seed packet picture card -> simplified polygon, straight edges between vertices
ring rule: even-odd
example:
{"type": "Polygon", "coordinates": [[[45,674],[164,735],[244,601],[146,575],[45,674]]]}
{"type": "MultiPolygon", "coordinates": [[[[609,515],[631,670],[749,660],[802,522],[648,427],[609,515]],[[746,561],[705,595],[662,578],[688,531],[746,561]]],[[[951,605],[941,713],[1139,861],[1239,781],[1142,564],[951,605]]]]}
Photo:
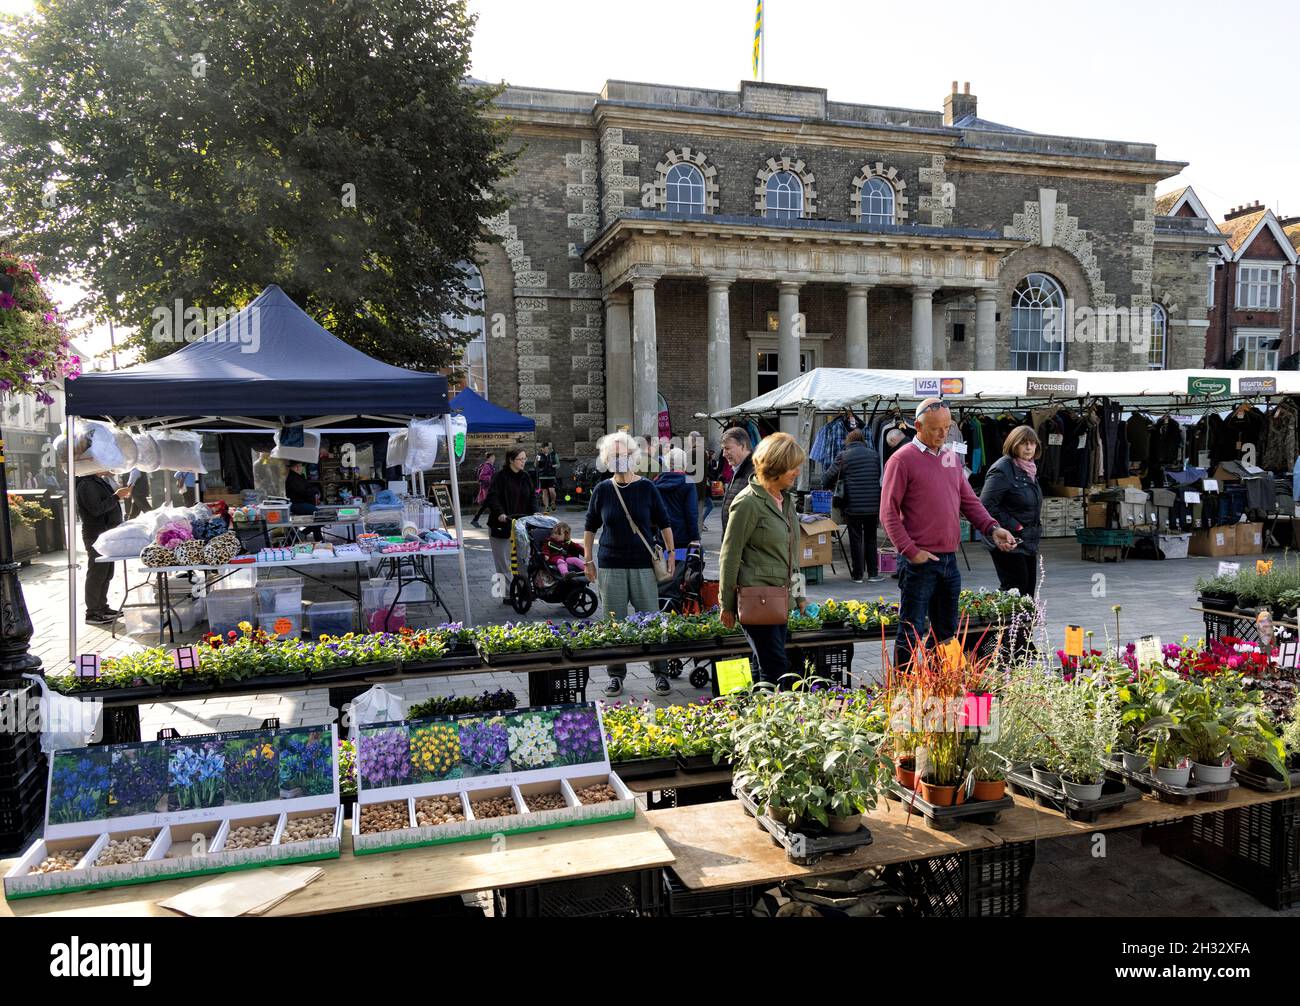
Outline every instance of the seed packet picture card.
{"type": "Polygon", "coordinates": [[[111,781],[109,801],[109,815],[117,818],[166,812],[168,805],[168,777],[167,754],[163,747],[157,743],[114,749],[111,756],[111,781]]]}
{"type": "Polygon", "coordinates": [[[226,804],[256,803],[278,799],[280,795],[280,767],[275,747],[268,735],[226,739],[223,744],[226,804]]]}
{"type": "Polygon", "coordinates": [[[225,781],[223,743],[218,741],[186,742],[168,743],[168,811],[175,811],[222,806],[225,801],[225,781]]]}
{"type": "Polygon", "coordinates": [[[405,785],[411,782],[412,772],[408,735],[405,727],[363,727],[361,733],[357,754],[357,767],[360,784],[363,788],[372,789],[405,785]]]}
{"type": "Polygon", "coordinates": [[[439,781],[449,777],[453,771],[459,768],[462,755],[457,727],[452,723],[435,722],[409,725],[409,749],[412,768],[411,782],[423,783],[439,781]]]}
{"type": "Polygon", "coordinates": [[[331,794],[334,789],[334,774],[331,730],[296,730],[283,731],[277,737],[279,764],[279,796],[286,799],[331,794]]]}
{"type": "Polygon", "coordinates": [[[76,751],[58,751],[54,756],[49,807],[49,824],[62,824],[106,819],[109,812],[111,753],[107,748],[88,748],[76,751]]]}
{"type": "Polygon", "coordinates": [[[557,750],[557,763],[564,765],[586,764],[603,760],[603,746],[599,722],[594,709],[576,709],[561,712],[553,719],[552,728],[557,750]]]}
{"type": "Polygon", "coordinates": [[[501,772],[508,766],[510,753],[508,732],[504,717],[472,718],[458,721],[462,769],[462,775],[467,776],[491,775],[501,772]]]}
{"type": "Polygon", "coordinates": [[[555,763],[558,750],[552,727],[556,712],[530,712],[506,717],[508,740],[512,769],[518,771],[545,768],[555,763]]]}

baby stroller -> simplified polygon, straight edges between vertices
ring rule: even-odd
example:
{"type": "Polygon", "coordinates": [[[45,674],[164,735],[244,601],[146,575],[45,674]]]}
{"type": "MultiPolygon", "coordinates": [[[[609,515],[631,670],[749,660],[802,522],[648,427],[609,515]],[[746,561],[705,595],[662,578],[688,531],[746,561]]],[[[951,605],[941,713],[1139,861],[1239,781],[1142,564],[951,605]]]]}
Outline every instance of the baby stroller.
{"type": "Polygon", "coordinates": [[[598,606],[598,599],[583,573],[575,572],[562,576],[543,561],[542,546],[559,520],[553,517],[542,515],[533,515],[516,519],[513,524],[514,551],[513,573],[509,588],[509,601],[516,612],[522,615],[528,612],[535,600],[562,604],[577,619],[591,618],[598,606]]]}
{"type": "MultiPolygon", "coordinates": [[[[661,610],[686,615],[699,614],[718,603],[718,585],[716,581],[706,581],[704,577],[705,565],[702,549],[697,543],[687,547],[685,559],[676,565],[673,579],[659,585],[659,602],[661,610]]],[[[697,688],[707,687],[711,681],[711,658],[692,658],[693,667],[689,676],[690,683],[697,688]]],[[[667,660],[667,674],[673,678],[680,677],[686,662],[679,657],[667,660]]]]}

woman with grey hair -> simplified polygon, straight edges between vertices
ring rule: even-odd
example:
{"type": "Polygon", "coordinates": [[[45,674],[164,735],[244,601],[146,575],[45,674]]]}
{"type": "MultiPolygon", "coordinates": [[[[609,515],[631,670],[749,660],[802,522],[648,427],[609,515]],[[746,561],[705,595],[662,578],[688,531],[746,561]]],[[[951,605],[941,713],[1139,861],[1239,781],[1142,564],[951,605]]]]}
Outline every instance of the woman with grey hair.
{"type": "MultiPolygon", "coordinates": [[[[637,474],[642,451],[630,434],[619,432],[603,437],[598,446],[601,469],[611,473],[611,477],[598,483],[592,494],[585,523],[584,552],[587,576],[596,582],[605,612],[619,618],[626,617],[629,605],[636,612],[659,611],[658,586],[649,549],[657,531],[662,535],[669,574],[674,570],[674,541],[668,513],[656,485],[637,474]],[[595,551],[595,536],[600,533],[599,551],[595,551]]],[[[621,694],[627,665],[612,665],[607,668],[610,678],[604,693],[612,697],[621,694]]],[[[654,662],[655,691],[665,695],[670,691],[665,662],[654,662]]]]}

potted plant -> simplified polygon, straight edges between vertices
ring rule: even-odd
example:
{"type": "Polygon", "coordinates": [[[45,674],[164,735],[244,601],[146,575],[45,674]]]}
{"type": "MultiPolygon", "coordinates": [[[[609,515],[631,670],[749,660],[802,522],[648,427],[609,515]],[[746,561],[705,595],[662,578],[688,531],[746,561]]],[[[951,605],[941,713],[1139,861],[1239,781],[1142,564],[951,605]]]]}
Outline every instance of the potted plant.
{"type": "Polygon", "coordinates": [[[1235,575],[1225,575],[1207,578],[1203,577],[1198,579],[1196,584],[1201,607],[1217,610],[1232,611],[1238,603],[1235,575]]]}
{"type": "Polygon", "coordinates": [[[1133,672],[1123,666],[1116,673],[1115,695],[1120,719],[1115,748],[1125,769],[1131,772],[1144,772],[1150,764],[1150,746],[1148,738],[1144,734],[1144,729],[1152,715],[1147,693],[1150,680],[1149,672],[1133,672]]]}
{"type": "Polygon", "coordinates": [[[881,735],[870,731],[861,723],[850,717],[828,717],[823,720],[819,732],[823,741],[820,766],[825,775],[824,787],[830,794],[826,807],[828,828],[834,833],[853,833],[860,827],[862,815],[875,808],[884,781],[888,776],[890,768],[888,760],[881,754],[881,735]]]}
{"type": "Polygon", "coordinates": [[[607,616],[601,619],[575,623],[567,627],[563,645],[570,657],[576,661],[590,660],[594,662],[626,660],[644,653],[645,648],[640,627],[634,621],[607,616]]]}
{"type": "Polygon", "coordinates": [[[974,780],[970,799],[977,802],[1002,799],[1005,794],[1006,783],[1004,772],[1005,762],[993,744],[979,744],[973,750],[973,766],[974,780]]]}
{"type": "Polygon", "coordinates": [[[673,774],[676,770],[675,739],[671,731],[663,726],[663,712],[646,703],[630,704],[599,705],[606,734],[606,745],[610,760],[620,777],[626,780],[673,774]]]}
{"type": "Polygon", "coordinates": [[[1053,687],[1050,707],[1048,740],[1056,755],[1052,767],[1058,767],[1062,786],[1066,794],[1082,801],[1098,800],[1101,796],[1106,768],[1119,731],[1119,714],[1105,676],[1080,674],[1053,687]]]}
{"type": "Polygon", "coordinates": [[[933,806],[951,806],[964,802],[964,790],[958,787],[963,778],[965,746],[961,732],[954,730],[936,730],[924,734],[924,758],[918,761],[921,798],[933,806]]]}
{"type": "Polygon", "coordinates": [[[1178,694],[1182,736],[1192,763],[1192,771],[1198,783],[1213,784],[1230,782],[1234,763],[1248,758],[1253,747],[1279,776],[1286,773],[1283,742],[1274,734],[1264,720],[1261,707],[1246,690],[1239,675],[1230,670],[1187,681],[1178,694]]]}

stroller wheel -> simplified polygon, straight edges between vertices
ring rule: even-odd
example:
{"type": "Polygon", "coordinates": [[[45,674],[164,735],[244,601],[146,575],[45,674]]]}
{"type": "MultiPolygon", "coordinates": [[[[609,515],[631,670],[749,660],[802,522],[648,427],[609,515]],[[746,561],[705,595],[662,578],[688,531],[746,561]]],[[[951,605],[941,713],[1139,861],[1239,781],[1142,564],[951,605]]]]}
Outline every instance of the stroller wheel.
{"type": "Polygon", "coordinates": [[[696,666],[691,672],[689,676],[690,684],[694,687],[699,688],[703,688],[710,684],[711,676],[710,672],[702,666],[696,666]]]}
{"type": "Polygon", "coordinates": [[[595,612],[599,603],[596,594],[588,587],[584,586],[570,593],[564,600],[564,605],[569,612],[576,617],[582,619],[591,617],[595,612]]]}
{"type": "Polygon", "coordinates": [[[668,676],[675,679],[681,676],[684,668],[684,661],[679,658],[672,658],[667,661],[667,670],[668,676]]]}
{"type": "Polygon", "coordinates": [[[530,609],[533,602],[533,595],[528,581],[521,577],[517,576],[512,578],[509,589],[509,599],[512,606],[518,614],[526,614],[530,609]]]}

